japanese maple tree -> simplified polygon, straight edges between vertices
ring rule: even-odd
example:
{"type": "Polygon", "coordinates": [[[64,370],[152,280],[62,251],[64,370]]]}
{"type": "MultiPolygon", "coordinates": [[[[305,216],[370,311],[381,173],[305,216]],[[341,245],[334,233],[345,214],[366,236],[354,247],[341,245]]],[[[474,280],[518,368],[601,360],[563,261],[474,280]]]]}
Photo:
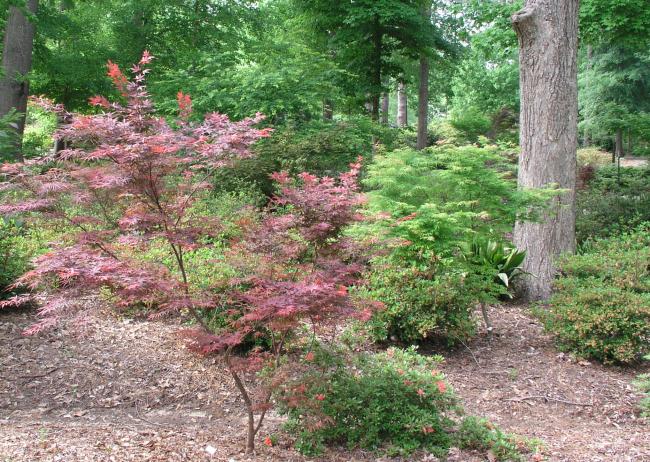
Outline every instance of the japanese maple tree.
{"type": "MultiPolygon", "coordinates": [[[[224,310],[223,295],[190,285],[187,252],[210,244],[221,228],[215,217],[195,217],[191,208],[210,189],[212,173],[235,159],[251,156],[250,145],[269,134],[271,130],[254,128],[263,115],[234,122],[223,114],[211,113],[200,123],[191,122],[191,97],[178,92],[179,118],[171,124],[156,115],[144,82],[152,57],[147,52],[132,69],[133,78],[129,80],[116,64],[108,63],[108,73],[123,100],[115,103],[99,95],[89,100],[99,111],[91,115],[69,114],[61,107],[42,99],[41,104],[59,113],[66,124],[56,134],[67,146],[54,157],[1,166],[0,190],[14,190],[15,202],[0,205],[0,214],[36,214],[64,222],[76,232],[35,261],[35,267],[16,282],[33,290],[46,285],[51,291],[38,312],[40,320],[25,332],[32,335],[55,325],[65,313],[74,312],[83,317],[85,308],[77,302],[84,295],[110,288],[117,308],[143,304],[151,308],[151,318],[176,313],[193,317],[198,327],[183,332],[191,348],[204,354],[221,353],[246,406],[248,414],[247,452],[254,451],[254,440],[269,408],[273,386],[282,380],[280,361],[287,351],[287,342],[305,325],[315,334],[321,326],[339,323],[353,316],[365,316],[348,293],[348,287],[358,283],[363,265],[362,252],[340,233],[344,227],[358,219],[356,208],[364,201],[356,186],[360,163],[356,163],[337,179],[316,177],[305,172],[294,181],[285,173],[273,174],[281,189],[257,221],[242,223],[243,236],[231,243],[229,255],[232,264],[241,266],[244,277],[233,280],[225,301],[227,326],[217,331],[206,319],[210,310],[224,310]],[[154,242],[164,242],[175,262],[174,268],[136,258],[154,242]],[[266,367],[268,379],[256,394],[245,383],[246,375],[266,367]],[[267,338],[270,347],[235,355],[235,349],[250,339],[267,338]]],[[[24,295],[2,303],[0,307],[24,302],[24,295]]]]}

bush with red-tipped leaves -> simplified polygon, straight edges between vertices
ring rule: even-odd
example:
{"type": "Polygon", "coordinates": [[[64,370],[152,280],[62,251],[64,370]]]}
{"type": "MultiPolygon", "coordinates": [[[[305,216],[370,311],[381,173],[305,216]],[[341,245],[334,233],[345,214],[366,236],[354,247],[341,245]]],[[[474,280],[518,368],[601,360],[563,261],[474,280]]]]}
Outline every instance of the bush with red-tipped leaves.
{"type": "MultiPolygon", "coordinates": [[[[348,293],[348,287],[357,284],[362,268],[361,252],[340,234],[343,228],[359,218],[355,210],[363,200],[357,189],[358,163],[337,179],[315,177],[306,173],[294,181],[282,172],[273,176],[281,188],[259,219],[247,221],[237,241],[230,243],[229,259],[245,276],[233,281],[226,297],[191,285],[192,265],[188,263],[188,252],[213,245],[220,231],[220,222],[211,216],[198,219],[192,208],[209,192],[212,174],[233,160],[249,156],[252,143],[270,134],[270,130],[255,128],[262,115],[236,122],[221,114],[208,114],[201,123],[190,122],[191,98],[179,91],[179,118],[171,124],[156,116],[144,82],[152,58],[147,52],[133,69],[131,81],[115,64],[108,62],[109,74],[123,101],[111,102],[99,95],[89,100],[100,112],[92,115],[64,114],[66,123],[56,134],[67,146],[53,158],[33,160],[22,164],[6,164],[1,167],[1,190],[13,190],[14,202],[0,206],[0,215],[38,215],[63,222],[74,231],[48,253],[35,260],[35,267],[16,282],[33,290],[46,286],[51,292],[39,311],[40,320],[25,332],[32,335],[56,324],[59,318],[71,311],[84,318],[84,307],[76,304],[83,297],[109,288],[118,309],[140,304],[149,307],[151,317],[175,314],[193,317],[198,327],[183,332],[191,348],[204,354],[221,353],[248,410],[247,452],[254,451],[254,440],[270,404],[271,389],[282,380],[280,364],[290,340],[306,325],[314,334],[322,326],[340,323],[352,316],[368,316],[359,310],[348,293]],[[175,264],[171,267],[134,257],[155,243],[164,242],[175,264]],[[267,350],[254,349],[239,357],[234,349],[248,340],[264,336],[270,345],[267,350]],[[266,380],[260,393],[250,391],[245,376],[264,368],[266,380]],[[206,319],[213,310],[222,310],[227,307],[225,328],[216,331],[206,319]]],[[[22,303],[26,297],[17,297],[2,303],[6,306],[22,303]]]]}

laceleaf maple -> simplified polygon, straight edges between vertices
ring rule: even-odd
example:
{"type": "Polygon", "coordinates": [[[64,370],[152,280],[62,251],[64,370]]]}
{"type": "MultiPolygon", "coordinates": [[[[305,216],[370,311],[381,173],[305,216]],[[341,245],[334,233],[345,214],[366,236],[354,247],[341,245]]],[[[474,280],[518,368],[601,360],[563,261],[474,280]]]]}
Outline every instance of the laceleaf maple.
{"type": "MultiPolygon", "coordinates": [[[[360,163],[338,179],[316,177],[304,172],[296,183],[282,172],[273,176],[282,188],[258,222],[245,223],[244,237],[232,244],[231,259],[244,265],[255,260],[242,279],[234,280],[228,297],[227,328],[216,332],[206,320],[205,315],[223,305],[223,297],[190,285],[186,257],[187,252],[210,244],[219,230],[219,220],[209,217],[196,218],[191,212],[193,205],[210,186],[210,175],[233,159],[249,156],[251,143],[270,134],[268,129],[253,128],[264,118],[260,115],[234,123],[221,113],[208,114],[202,123],[190,123],[191,99],[180,91],[178,97],[180,116],[172,125],[155,116],[144,82],[152,56],[145,52],[130,81],[114,63],[109,63],[108,74],[124,100],[114,103],[98,95],[89,101],[102,112],[92,115],[66,114],[67,124],[56,133],[69,147],[52,158],[2,166],[0,173],[6,177],[0,188],[14,191],[20,200],[0,206],[0,214],[36,213],[65,222],[77,232],[34,263],[36,267],[17,282],[34,290],[47,284],[52,292],[39,311],[40,320],[25,332],[32,335],[54,325],[64,312],[76,310],[83,316],[82,296],[110,288],[118,308],[142,303],[150,307],[152,318],[177,312],[193,316],[199,327],[184,332],[192,348],[204,354],[221,353],[248,410],[247,452],[254,451],[254,439],[269,408],[272,386],[283,378],[279,367],[287,342],[301,325],[310,325],[315,331],[319,325],[339,322],[358,312],[346,288],[357,283],[362,267],[355,249],[341,234],[343,227],[357,219],[355,208],[363,201],[356,184],[360,163]],[[134,256],[153,242],[165,242],[176,264],[172,268],[139,259],[134,256]],[[259,398],[250,393],[241,374],[267,368],[267,383],[259,398]],[[263,336],[270,340],[269,350],[252,349],[245,357],[235,357],[233,349],[248,339],[263,336]],[[255,425],[255,412],[261,413],[255,425]]],[[[14,298],[2,305],[19,304],[24,298],[14,298]]]]}
{"type": "Polygon", "coordinates": [[[340,234],[343,228],[361,218],[354,210],[365,200],[358,190],[357,179],[360,167],[358,162],[351,165],[351,170],[337,178],[319,178],[303,172],[295,182],[284,172],[272,175],[281,187],[258,224],[250,227],[242,240],[231,247],[231,262],[240,262],[250,276],[236,281],[237,289],[230,293],[231,320],[227,329],[218,333],[210,333],[201,328],[186,332],[192,348],[204,354],[223,351],[226,364],[247,407],[248,419],[247,452],[253,452],[255,438],[271,405],[272,392],[286,379],[287,368],[281,368],[281,359],[286,356],[288,342],[304,327],[310,328],[314,336],[322,327],[339,325],[352,317],[367,319],[376,305],[370,302],[361,305],[348,294],[348,287],[359,283],[363,267],[363,254],[354,243],[340,234]],[[234,356],[234,349],[250,338],[266,337],[269,349],[252,349],[245,358],[234,356]],[[261,370],[266,380],[258,391],[248,389],[241,375],[261,370]],[[255,412],[259,415],[256,423],[255,412]]]}

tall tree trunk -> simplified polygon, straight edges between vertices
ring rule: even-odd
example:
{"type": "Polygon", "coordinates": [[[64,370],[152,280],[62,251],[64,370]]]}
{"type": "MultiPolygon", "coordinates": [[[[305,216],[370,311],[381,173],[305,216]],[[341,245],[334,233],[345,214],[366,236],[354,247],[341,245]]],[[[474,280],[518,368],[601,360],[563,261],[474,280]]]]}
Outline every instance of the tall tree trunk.
{"type": "Polygon", "coordinates": [[[381,123],[384,125],[388,125],[388,121],[389,101],[389,95],[386,91],[382,93],[381,106],[381,123]]]}
{"type": "MultiPolygon", "coordinates": [[[[18,136],[15,155],[18,160],[22,160],[22,137],[25,125],[25,115],[27,108],[27,101],[29,93],[29,82],[23,77],[31,70],[33,45],[35,30],[34,24],[28,20],[19,8],[12,6],[9,11],[5,27],[4,45],[2,59],[3,75],[0,81],[0,116],[6,115],[12,108],[22,114],[18,123],[17,132],[18,136]]],[[[28,0],[26,6],[31,13],[35,14],[38,7],[38,0],[28,0]]]]}
{"type": "MultiPolygon", "coordinates": [[[[418,103],[418,118],[417,139],[416,148],[420,150],[428,146],[428,117],[429,95],[429,58],[425,53],[421,53],[420,59],[418,103]]],[[[426,19],[430,21],[431,13],[431,4],[430,0],[426,0],[426,3],[423,9],[423,14],[426,19]]]]}
{"type": "Polygon", "coordinates": [[[373,29],[373,43],[372,64],[371,87],[372,85],[371,100],[372,105],[371,112],[373,121],[379,121],[380,96],[381,90],[382,64],[382,49],[383,33],[381,29],[381,25],[378,17],[375,17],[373,29]]]}
{"type": "Polygon", "coordinates": [[[323,102],[323,120],[326,121],[331,121],[333,118],[333,104],[332,100],[326,98],[323,102]]]}
{"type": "MultiPolygon", "coordinates": [[[[586,65],[588,73],[587,76],[587,85],[590,85],[590,72],[592,67],[593,49],[592,45],[587,45],[587,63],[586,65]]],[[[589,128],[586,126],[584,130],[583,137],[583,144],[586,148],[591,145],[591,141],[590,137],[589,128]]],[[[585,115],[585,122],[589,121],[585,115]]],[[[584,124],[587,125],[589,124],[584,124]]]]}
{"type": "Polygon", "coordinates": [[[624,149],[623,130],[622,128],[618,128],[616,132],[615,145],[615,156],[618,158],[623,157],[625,154],[624,149]]]}
{"type": "Polygon", "coordinates": [[[517,222],[515,227],[514,242],[517,247],[528,251],[523,270],[532,274],[522,280],[520,291],[526,300],[546,299],[550,296],[556,269],[553,262],[559,254],[575,251],[575,204],[577,125],[577,64],[578,0],[526,0],[524,8],[511,17],[519,42],[520,84],[521,95],[519,176],[518,183],[520,188],[537,188],[555,184],[568,191],[553,201],[551,209],[539,223],[517,222]]]}
{"type": "Polygon", "coordinates": [[[401,79],[398,83],[397,92],[397,123],[398,127],[404,128],[408,125],[407,108],[407,96],[405,82],[401,79]]]}

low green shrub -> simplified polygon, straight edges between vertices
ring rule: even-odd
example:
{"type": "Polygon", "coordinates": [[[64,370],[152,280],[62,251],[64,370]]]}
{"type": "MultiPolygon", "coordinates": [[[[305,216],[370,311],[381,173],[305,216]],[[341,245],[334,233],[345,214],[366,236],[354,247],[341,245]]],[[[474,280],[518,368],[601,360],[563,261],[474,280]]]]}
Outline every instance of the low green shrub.
{"type": "Polygon", "coordinates": [[[538,310],[544,321],[547,330],[555,334],[559,346],[562,350],[574,352],[580,356],[599,360],[608,363],[632,363],[650,351],[650,225],[646,224],[629,233],[620,236],[590,242],[580,255],[564,257],[559,263],[563,274],[555,283],[555,292],[548,304],[548,310],[538,310]]]}
{"type": "Polygon", "coordinates": [[[52,237],[52,232],[45,227],[33,226],[28,226],[21,220],[0,217],[0,299],[16,294],[16,290],[7,290],[7,287],[28,270],[32,259],[47,250],[49,241],[52,237]]]}
{"type": "Polygon", "coordinates": [[[524,461],[523,454],[536,450],[536,446],[518,437],[504,433],[486,420],[469,417],[462,418],[462,409],[457,398],[438,368],[442,358],[438,356],[425,356],[418,354],[415,348],[403,349],[392,348],[380,353],[364,353],[348,358],[342,351],[332,352],[317,345],[304,358],[301,371],[290,381],[283,385],[277,396],[281,412],[288,415],[287,430],[297,436],[296,447],[304,454],[319,455],[328,444],[342,444],[351,449],[357,447],[398,455],[407,456],[418,450],[425,450],[442,459],[448,454],[449,448],[456,447],[478,450],[497,460],[524,461]]]}
{"type": "Polygon", "coordinates": [[[53,134],[57,127],[56,115],[46,111],[35,105],[30,104],[28,109],[25,129],[23,137],[23,151],[25,158],[46,155],[52,148],[54,143],[53,134]]]}
{"type": "Polygon", "coordinates": [[[606,237],[636,226],[645,221],[650,221],[650,168],[621,168],[620,172],[615,166],[606,166],[595,170],[594,177],[590,180],[586,189],[578,191],[576,209],[576,233],[579,244],[593,237],[606,237]]]}
{"type": "MultiPolygon", "coordinates": [[[[642,411],[642,415],[650,418],[650,374],[640,374],[635,381],[635,385],[639,391],[645,395],[643,399],[639,403],[642,411]]],[[[646,355],[645,359],[650,362],[650,355],[646,355]]]]}
{"type": "Polygon", "coordinates": [[[462,420],[455,437],[457,446],[462,449],[470,449],[477,450],[492,454],[490,460],[521,462],[529,460],[522,454],[531,452],[536,453],[541,449],[541,442],[537,440],[526,440],[516,435],[505,433],[486,419],[469,416],[462,420]]]}
{"type": "Polygon", "coordinates": [[[317,350],[313,362],[299,380],[284,387],[281,399],[284,404],[283,410],[289,417],[289,427],[298,432],[297,447],[302,453],[315,454],[321,452],[325,444],[337,443],[346,445],[350,448],[359,447],[370,449],[386,447],[390,453],[408,454],[418,449],[425,449],[441,455],[445,453],[452,443],[451,431],[455,422],[448,416],[458,410],[456,398],[446,383],[442,374],[436,369],[442,358],[418,355],[413,348],[407,350],[391,349],[384,353],[362,355],[355,358],[354,363],[349,366],[341,362],[338,355],[331,356],[317,350]]]}

